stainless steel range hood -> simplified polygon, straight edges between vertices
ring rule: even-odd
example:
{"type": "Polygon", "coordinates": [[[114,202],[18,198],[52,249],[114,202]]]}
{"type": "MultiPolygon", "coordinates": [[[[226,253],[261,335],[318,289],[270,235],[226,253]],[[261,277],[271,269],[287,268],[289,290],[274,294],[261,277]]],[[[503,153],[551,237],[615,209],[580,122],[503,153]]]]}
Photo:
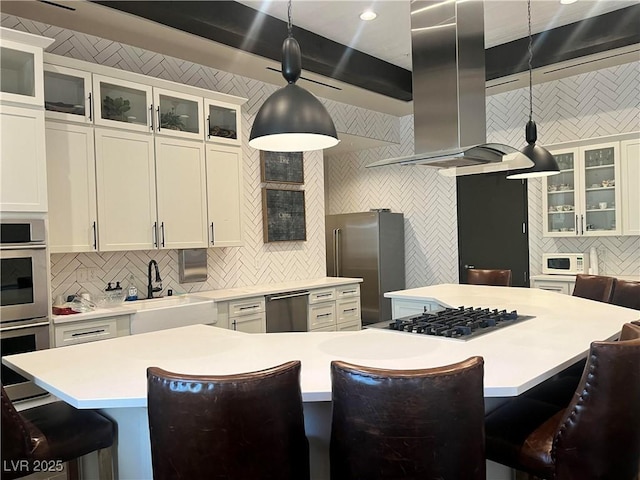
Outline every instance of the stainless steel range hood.
{"type": "Polygon", "coordinates": [[[413,62],[414,150],[416,154],[409,157],[385,159],[366,166],[371,167],[395,164],[408,165],[422,165],[440,168],[444,175],[462,175],[531,167],[533,163],[516,149],[507,145],[486,143],[484,19],[484,6],[481,0],[454,0],[436,1],[414,0],[411,5],[412,50],[413,62]]]}

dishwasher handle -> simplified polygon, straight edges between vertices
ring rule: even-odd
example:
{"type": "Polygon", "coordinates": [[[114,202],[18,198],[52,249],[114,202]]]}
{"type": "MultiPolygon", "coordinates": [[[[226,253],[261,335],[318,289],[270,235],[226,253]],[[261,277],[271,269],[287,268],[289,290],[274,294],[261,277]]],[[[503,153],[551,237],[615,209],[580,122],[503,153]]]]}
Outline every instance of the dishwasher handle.
{"type": "Polygon", "coordinates": [[[308,295],[310,291],[297,291],[293,292],[287,292],[283,294],[279,295],[269,295],[265,296],[265,298],[267,302],[272,301],[303,296],[308,295]]]}

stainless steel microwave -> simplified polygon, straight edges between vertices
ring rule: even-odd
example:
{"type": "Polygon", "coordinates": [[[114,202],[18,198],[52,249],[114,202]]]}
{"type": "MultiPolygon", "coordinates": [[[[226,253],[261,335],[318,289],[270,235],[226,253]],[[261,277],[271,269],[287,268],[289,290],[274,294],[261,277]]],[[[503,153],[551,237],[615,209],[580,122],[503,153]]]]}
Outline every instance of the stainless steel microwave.
{"type": "Polygon", "coordinates": [[[588,273],[589,265],[589,256],[581,253],[548,253],[543,255],[543,259],[542,274],[562,274],[569,275],[584,274],[588,273]]]}

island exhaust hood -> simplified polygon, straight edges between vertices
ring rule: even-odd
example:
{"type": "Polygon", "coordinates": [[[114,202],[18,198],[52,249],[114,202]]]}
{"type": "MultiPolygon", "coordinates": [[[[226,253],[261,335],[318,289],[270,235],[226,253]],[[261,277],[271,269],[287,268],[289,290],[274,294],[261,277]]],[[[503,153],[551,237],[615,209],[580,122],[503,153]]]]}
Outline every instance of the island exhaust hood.
{"type": "Polygon", "coordinates": [[[436,1],[416,0],[411,3],[411,24],[413,68],[414,145],[415,155],[381,160],[366,166],[373,167],[396,164],[405,165],[422,165],[441,168],[440,173],[450,176],[492,172],[532,167],[533,162],[514,148],[507,145],[486,142],[484,18],[484,6],[481,0],[443,0],[436,1]]]}

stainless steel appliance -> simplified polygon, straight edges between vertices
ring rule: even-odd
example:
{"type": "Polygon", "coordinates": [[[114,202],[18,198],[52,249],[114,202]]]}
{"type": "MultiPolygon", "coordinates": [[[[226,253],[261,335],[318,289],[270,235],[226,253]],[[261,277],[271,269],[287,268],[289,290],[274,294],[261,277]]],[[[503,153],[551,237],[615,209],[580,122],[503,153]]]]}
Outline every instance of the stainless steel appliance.
{"type": "Polygon", "coordinates": [[[589,270],[589,256],[581,253],[564,253],[550,254],[543,254],[543,259],[542,274],[562,274],[567,275],[586,274],[589,270]]]}
{"type": "MultiPolygon", "coordinates": [[[[47,277],[47,257],[45,239],[45,224],[43,219],[8,220],[4,218],[0,223],[0,349],[2,355],[7,355],[49,348],[49,331],[47,277]]],[[[4,365],[1,368],[1,381],[11,400],[18,400],[47,393],[4,365]]]]}
{"type": "Polygon", "coordinates": [[[434,312],[427,312],[378,323],[370,326],[370,328],[381,328],[399,332],[444,337],[462,340],[467,340],[535,317],[534,316],[518,314],[516,310],[511,311],[485,308],[461,307],[455,308],[447,308],[434,312]]]}
{"type": "Polygon", "coordinates": [[[308,291],[295,291],[265,296],[266,328],[266,333],[287,332],[304,332],[308,330],[308,291]]]}
{"type": "Polygon", "coordinates": [[[391,300],[382,296],[386,292],[405,289],[405,266],[404,221],[403,214],[381,210],[376,211],[331,215],[326,217],[327,276],[362,278],[361,291],[361,308],[363,325],[374,323],[391,318],[391,300]]]}

